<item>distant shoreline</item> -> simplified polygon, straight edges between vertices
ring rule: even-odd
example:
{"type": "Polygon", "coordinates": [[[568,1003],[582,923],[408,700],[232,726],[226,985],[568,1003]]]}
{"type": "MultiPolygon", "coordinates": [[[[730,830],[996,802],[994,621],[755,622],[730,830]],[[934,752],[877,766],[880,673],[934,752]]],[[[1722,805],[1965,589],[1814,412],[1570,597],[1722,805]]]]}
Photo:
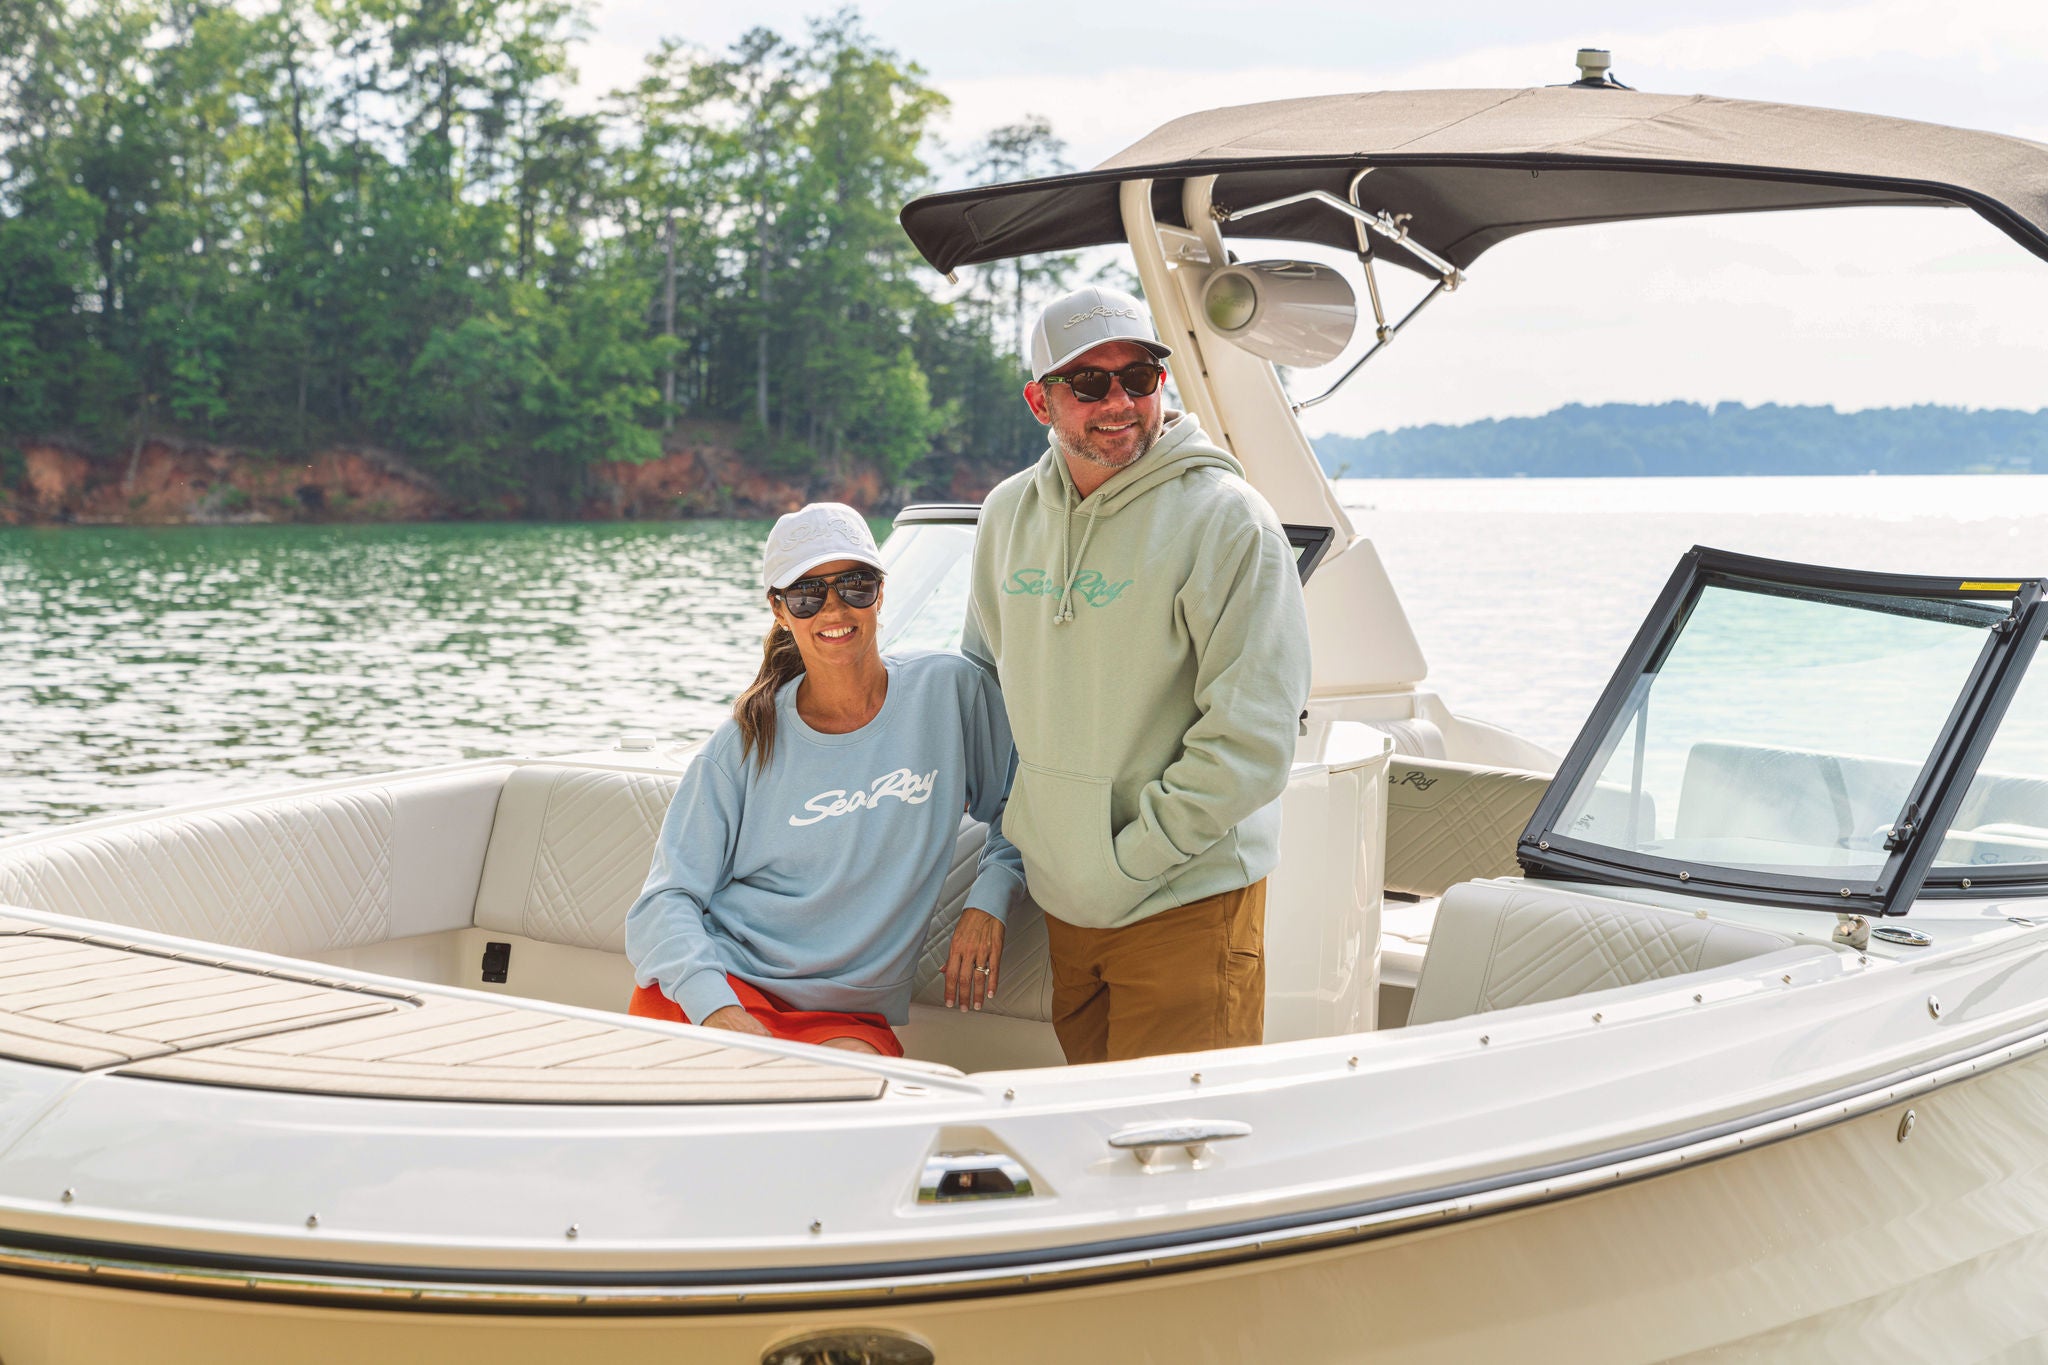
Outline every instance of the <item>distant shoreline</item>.
{"type": "Polygon", "coordinates": [[[1313,442],[1322,465],[1334,478],[1470,478],[1944,475],[2048,473],[2048,412],[1928,406],[1838,412],[1833,407],[1675,403],[1568,405],[1540,416],[1409,427],[1360,437],[1328,435],[1313,442]]]}

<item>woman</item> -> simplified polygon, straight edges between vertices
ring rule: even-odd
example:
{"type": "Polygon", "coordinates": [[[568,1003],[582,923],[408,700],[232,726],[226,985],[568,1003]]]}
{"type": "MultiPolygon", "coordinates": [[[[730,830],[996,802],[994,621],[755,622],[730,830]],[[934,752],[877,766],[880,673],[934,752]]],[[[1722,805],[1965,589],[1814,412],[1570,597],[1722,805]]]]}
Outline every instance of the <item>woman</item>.
{"type": "MultiPolygon", "coordinates": [[[[906,1021],[916,960],[954,848],[961,810],[992,823],[999,818],[1011,754],[1009,727],[995,681],[959,654],[881,655],[876,635],[883,586],[880,557],[864,519],[842,504],[812,504],[777,521],[764,548],[763,579],[773,617],[759,674],[686,772],[667,813],[648,880],[626,919],[626,946],[637,975],[631,1013],[900,1057],[903,1051],[890,1025],[906,1021]]],[[[1005,916],[1024,879],[1017,853],[986,854],[952,942],[946,973],[946,1004],[978,1009],[995,990],[1005,916]]]]}

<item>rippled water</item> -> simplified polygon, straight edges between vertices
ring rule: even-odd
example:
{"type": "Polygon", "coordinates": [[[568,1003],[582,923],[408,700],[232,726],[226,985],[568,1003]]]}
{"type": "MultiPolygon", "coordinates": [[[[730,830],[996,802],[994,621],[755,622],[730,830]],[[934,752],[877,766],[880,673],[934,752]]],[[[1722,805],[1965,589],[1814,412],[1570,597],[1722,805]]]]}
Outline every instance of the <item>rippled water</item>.
{"type": "Polygon", "coordinates": [[[755,578],[761,523],[0,530],[0,832],[106,810],[139,808],[310,779],[501,753],[607,747],[626,729],[695,736],[717,722],[729,698],[753,673],[764,619],[755,578]]]}
{"type": "MultiPolygon", "coordinates": [[[[765,620],[753,574],[764,523],[0,530],[0,834],[101,811],[141,808],[310,779],[507,752],[559,752],[610,746],[628,728],[679,738],[707,732],[754,670],[765,620]]],[[[1696,542],[1757,554],[1868,567],[1995,576],[2048,573],[2048,478],[1944,479],[1349,481],[1343,490],[1401,590],[1439,689],[1457,710],[1497,721],[1557,750],[1568,743],[1679,553],[1696,542]]]]}

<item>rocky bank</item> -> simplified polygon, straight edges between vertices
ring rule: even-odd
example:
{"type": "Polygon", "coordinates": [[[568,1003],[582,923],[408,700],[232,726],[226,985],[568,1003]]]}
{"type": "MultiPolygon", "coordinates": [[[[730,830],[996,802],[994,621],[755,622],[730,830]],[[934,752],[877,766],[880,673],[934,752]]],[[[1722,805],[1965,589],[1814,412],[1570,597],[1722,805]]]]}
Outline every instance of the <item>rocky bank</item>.
{"type": "MultiPolygon", "coordinates": [[[[0,524],[214,524],[280,522],[390,522],[476,518],[479,509],[459,505],[396,454],[371,448],[335,448],[298,460],[280,460],[228,448],[164,437],[150,440],[121,456],[96,457],[56,440],[14,443],[16,459],[0,464],[0,524]]],[[[905,490],[889,488],[876,470],[850,461],[840,470],[798,477],[775,475],[753,467],[717,430],[678,432],[661,458],[642,464],[610,463],[592,469],[587,496],[573,514],[586,519],[768,518],[815,500],[843,501],[872,512],[887,512],[908,499],[905,490]]],[[[976,502],[1008,471],[961,466],[937,497],[976,502]]],[[[510,500],[492,515],[516,519],[530,511],[510,500]]]]}

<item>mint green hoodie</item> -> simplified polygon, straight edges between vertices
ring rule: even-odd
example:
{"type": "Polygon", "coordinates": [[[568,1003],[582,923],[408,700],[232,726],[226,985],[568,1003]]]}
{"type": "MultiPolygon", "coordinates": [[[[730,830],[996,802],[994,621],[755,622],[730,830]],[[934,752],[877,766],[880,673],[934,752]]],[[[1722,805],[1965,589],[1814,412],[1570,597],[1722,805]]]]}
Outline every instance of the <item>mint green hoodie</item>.
{"type": "Polygon", "coordinates": [[[1246,481],[1236,460],[1210,443],[1192,416],[1171,413],[1154,448],[1082,500],[1055,448],[990,493],[980,519],[964,648],[999,678],[1017,750],[1017,769],[996,838],[1021,851],[1030,892],[1046,911],[1076,926],[1115,927],[1262,879],[1278,861],[1279,808],[1311,679],[1306,615],[1293,553],[1272,509],[1246,481]]]}

